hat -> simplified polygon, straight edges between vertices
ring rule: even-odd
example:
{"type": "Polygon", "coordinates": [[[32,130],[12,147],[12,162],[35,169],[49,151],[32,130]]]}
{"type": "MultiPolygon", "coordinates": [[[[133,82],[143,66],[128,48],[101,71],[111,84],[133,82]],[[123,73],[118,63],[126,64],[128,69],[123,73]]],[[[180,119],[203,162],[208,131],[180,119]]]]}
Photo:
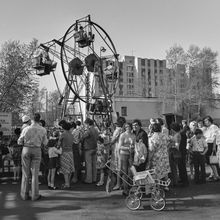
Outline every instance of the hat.
{"type": "Polygon", "coordinates": [[[22,118],[22,122],[25,123],[29,121],[30,119],[30,117],[26,115],[25,114],[22,118]]]}

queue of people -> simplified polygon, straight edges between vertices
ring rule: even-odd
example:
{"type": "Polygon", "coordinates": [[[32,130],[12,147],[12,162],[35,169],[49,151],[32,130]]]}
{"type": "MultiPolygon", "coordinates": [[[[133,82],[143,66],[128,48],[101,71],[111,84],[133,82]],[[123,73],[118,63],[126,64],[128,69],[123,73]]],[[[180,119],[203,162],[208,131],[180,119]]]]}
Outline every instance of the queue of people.
{"type": "Polygon", "coordinates": [[[59,130],[54,130],[49,137],[45,126],[45,121],[40,119],[40,115],[37,112],[32,120],[27,116],[22,117],[23,125],[21,129],[16,128],[14,137],[10,140],[10,146],[13,150],[12,156],[14,163],[14,179],[18,180],[22,172],[21,189],[20,195],[23,200],[37,200],[41,198],[39,191],[39,171],[42,163],[44,164],[42,173],[47,177],[48,188],[52,190],[57,190],[56,180],[57,172],[63,175],[63,182],[61,189],[68,190],[75,183],[80,180],[86,184],[96,183],[97,187],[105,185],[108,193],[114,190],[123,189],[122,194],[126,196],[129,192],[129,182],[132,177],[132,169],[139,172],[149,169],[154,169],[158,180],[164,180],[171,179],[171,187],[182,186],[188,186],[190,178],[197,184],[201,184],[207,181],[220,181],[219,163],[214,164],[210,160],[210,156],[217,155],[220,161],[220,149],[217,148],[220,143],[220,129],[213,122],[212,118],[209,115],[202,120],[196,121],[191,121],[188,126],[184,119],[181,125],[177,123],[172,123],[168,131],[162,118],[152,119],[148,131],[143,128],[140,120],[136,119],[129,123],[122,117],[118,118],[114,128],[103,127],[101,131],[96,128],[93,120],[89,118],[85,119],[83,126],[80,121],[70,122],[63,120],[59,122],[62,132],[59,130]],[[206,163],[211,169],[211,175],[206,179],[206,163]],[[189,165],[190,171],[190,175],[187,174],[187,164],[189,165]],[[31,178],[31,194],[29,194],[29,184],[31,178]],[[106,170],[106,163],[109,163],[110,170],[106,170]],[[83,163],[85,171],[84,177],[82,174],[83,163]]]}

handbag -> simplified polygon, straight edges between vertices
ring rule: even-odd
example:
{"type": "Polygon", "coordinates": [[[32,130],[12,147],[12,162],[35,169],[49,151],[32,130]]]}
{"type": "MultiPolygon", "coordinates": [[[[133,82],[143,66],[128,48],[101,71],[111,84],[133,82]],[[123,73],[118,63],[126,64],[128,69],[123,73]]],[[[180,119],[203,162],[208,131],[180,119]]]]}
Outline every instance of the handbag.
{"type": "Polygon", "coordinates": [[[147,157],[147,149],[145,145],[142,141],[137,142],[139,143],[136,142],[135,145],[134,160],[134,165],[138,166],[146,161],[147,157]]]}
{"type": "Polygon", "coordinates": [[[210,164],[218,164],[219,163],[218,158],[215,152],[215,155],[213,151],[212,154],[209,156],[209,160],[210,164]]]}

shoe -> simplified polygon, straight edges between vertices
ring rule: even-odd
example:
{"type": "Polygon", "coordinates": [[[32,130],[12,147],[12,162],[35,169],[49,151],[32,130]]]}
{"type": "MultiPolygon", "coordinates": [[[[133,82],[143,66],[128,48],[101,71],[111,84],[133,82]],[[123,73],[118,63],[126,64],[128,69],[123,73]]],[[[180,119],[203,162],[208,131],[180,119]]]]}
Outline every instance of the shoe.
{"type": "Polygon", "coordinates": [[[104,185],[104,182],[99,182],[95,185],[97,186],[101,186],[104,185]]]}
{"type": "Polygon", "coordinates": [[[213,181],[216,182],[220,181],[220,178],[219,177],[215,177],[213,181]]]}
{"type": "Polygon", "coordinates": [[[211,181],[215,180],[214,176],[209,176],[207,179],[207,181],[211,181]]]}
{"type": "Polygon", "coordinates": [[[59,188],[55,186],[51,186],[50,189],[53,190],[57,190],[59,188]]]}
{"type": "Polygon", "coordinates": [[[78,182],[78,180],[74,178],[71,180],[72,181],[70,182],[74,184],[78,182]]]}
{"type": "Polygon", "coordinates": [[[120,186],[115,185],[117,186],[113,187],[113,190],[119,190],[120,188],[120,186]]]}
{"type": "Polygon", "coordinates": [[[32,197],[28,196],[24,198],[21,197],[22,200],[24,201],[31,200],[31,198],[32,197]]]}
{"type": "Polygon", "coordinates": [[[49,186],[48,185],[48,189],[51,189],[53,187],[49,186]]]}
{"type": "Polygon", "coordinates": [[[84,184],[92,184],[92,182],[89,182],[83,181],[84,184]]]}
{"type": "Polygon", "coordinates": [[[63,190],[69,190],[70,188],[70,186],[62,185],[61,188],[63,190]]]}
{"type": "Polygon", "coordinates": [[[43,198],[43,197],[44,196],[40,195],[35,199],[32,201],[37,201],[43,198]]]}

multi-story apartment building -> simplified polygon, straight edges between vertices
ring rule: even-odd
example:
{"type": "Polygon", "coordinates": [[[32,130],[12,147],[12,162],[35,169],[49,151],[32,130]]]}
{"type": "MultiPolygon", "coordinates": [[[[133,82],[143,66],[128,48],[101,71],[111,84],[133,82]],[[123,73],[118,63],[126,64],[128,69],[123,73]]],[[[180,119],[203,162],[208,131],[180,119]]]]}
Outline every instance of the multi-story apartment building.
{"type": "Polygon", "coordinates": [[[115,95],[116,110],[118,111],[120,115],[127,116],[128,118],[135,117],[135,113],[138,113],[137,117],[140,117],[140,110],[142,113],[144,109],[148,109],[149,116],[144,113],[147,118],[155,115],[161,115],[168,112],[177,112],[179,104],[180,97],[183,96],[186,91],[187,87],[187,76],[185,66],[178,64],[175,69],[166,69],[166,60],[153,59],[141,58],[137,58],[133,56],[124,56],[120,64],[121,66],[121,70],[118,89],[115,95]],[[142,108],[137,109],[138,106],[142,108]]]}
{"type": "Polygon", "coordinates": [[[164,83],[166,72],[166,60],[160,60],[137,58],[133,56],[125,56],[121,63],[121,73],[119,81],[119,88],[117,91],[116,96],[135,97],[160,97],[161,89],[164,85],[164,83]]]}
{"type": "Polygon", "coordinates": [[[135,64],[135,57],[133,56],[125,56],[120,64],[120,68],[121,70],[119,80],[118,89],[116,93],[117,96],[128,96],[130,97],[137,96],[136,90],[137,78],[137,70],[135,64]]]}

